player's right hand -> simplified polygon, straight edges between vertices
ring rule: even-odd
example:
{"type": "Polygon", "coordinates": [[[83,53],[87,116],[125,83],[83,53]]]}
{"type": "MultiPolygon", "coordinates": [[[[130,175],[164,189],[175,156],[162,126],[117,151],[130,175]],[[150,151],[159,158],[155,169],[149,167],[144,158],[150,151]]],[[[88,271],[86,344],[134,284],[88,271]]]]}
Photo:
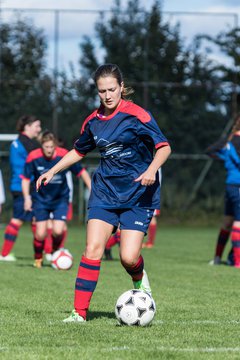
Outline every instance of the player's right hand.
{"type": "Polygon", "coordinates": [[[45,187],[49,182],[50,182],[54,175],[54,173],[53,172],[49,170],[49,171],[41,175],[36,182],[36,191],[38,192],[40,187],[42,184],[42,182],[45,187]]]}

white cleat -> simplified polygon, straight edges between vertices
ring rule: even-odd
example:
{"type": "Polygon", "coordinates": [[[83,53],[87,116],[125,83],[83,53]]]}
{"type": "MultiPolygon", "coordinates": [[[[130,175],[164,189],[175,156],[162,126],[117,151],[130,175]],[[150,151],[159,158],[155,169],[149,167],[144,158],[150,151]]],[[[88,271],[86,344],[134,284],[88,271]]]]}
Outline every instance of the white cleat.
{"type": "Polygon", "coordinates": [[[217,255],[214,259],[209,262],[209,265],[221,265],[222,263],[221,258],[218,256],[217,255]]]}
{"type": "Polygon", "coordinates": [[[134,281],[133,283],[134,287],[134,289],[138,289],[146,292],[150,294],[150,296],[152,292],[151,289],[148,278],[147,274],[145,270],[143,270],[143,275],[142,279],[138,281],[134,281]]]}
{"type": "Polygon", "coordinates": [[[74,323],[72,322],[83,323],[87,321],[75,311],[77,310],[73,310],[70,316],[62,321],[65,323],[74,323]]]}
{"type": "Polygon", "coordinates": [[[14,254],[11,253],[5,256],[0,255],[0,261],[12,262],[17,260],[14,254]]]}

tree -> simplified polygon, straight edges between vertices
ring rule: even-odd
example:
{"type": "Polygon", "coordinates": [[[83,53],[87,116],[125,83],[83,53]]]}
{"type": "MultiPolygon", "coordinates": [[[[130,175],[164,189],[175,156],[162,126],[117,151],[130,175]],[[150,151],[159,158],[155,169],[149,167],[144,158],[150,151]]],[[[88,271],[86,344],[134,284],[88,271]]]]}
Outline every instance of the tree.
{"type": "Polygon", "coordinates": [[[51,117],[52,108],[51,101],[52,79],[45,73],[46,67],[45,59],[47,46],[45,37],[42,30],[37,28],[28,20],[24,20],[18,19],[15,23],[11,24],[2,23],[0,27],[1,52],[0,63],[1,68],[0,89],[0,131],[5,132],[15,132],[16,119],[24,113],[31,113],[36,114],[39,118],[43,117],[48,122],[51,117]]]}

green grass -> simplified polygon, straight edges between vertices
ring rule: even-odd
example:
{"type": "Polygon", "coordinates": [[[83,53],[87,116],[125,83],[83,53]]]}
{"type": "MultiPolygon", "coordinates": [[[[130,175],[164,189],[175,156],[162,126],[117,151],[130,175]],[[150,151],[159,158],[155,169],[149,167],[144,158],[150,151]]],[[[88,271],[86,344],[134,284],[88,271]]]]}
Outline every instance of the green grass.
{"type": "Polygon", "coordinates": [[[240,359],[239,270],[222,265],[213,267],[209,266],[208,262],[212,257],[218,229],[213,227],[196,227],[164,226],[160,223],[155,248],[143,250],[145,265],[150,279],[157,310],[152,326],[145,328],[117,326],[114,313],[115,301],[121,293],[132,287],[130,279],[118,261],[117,246],[113,252],[115,260],[110,262],[103,261],[99,282],[91,303],[88,322],[84,324],[63,324],[62,319],[69,315],[73,307],[74,285],[79,259],[84,248],[85,230],[74,226],[70,227],[68,246],[75,259],[74,266],[71,270],[64,272],[53,270],[49,265],[40,270],[32,268],[33,259],[30,228],[27,226],[22,229],[14,251],[19,260],[15,263],[0,263],[0,312],[0,359],[95,359],[135,359],[217,359],[240,359]]]}

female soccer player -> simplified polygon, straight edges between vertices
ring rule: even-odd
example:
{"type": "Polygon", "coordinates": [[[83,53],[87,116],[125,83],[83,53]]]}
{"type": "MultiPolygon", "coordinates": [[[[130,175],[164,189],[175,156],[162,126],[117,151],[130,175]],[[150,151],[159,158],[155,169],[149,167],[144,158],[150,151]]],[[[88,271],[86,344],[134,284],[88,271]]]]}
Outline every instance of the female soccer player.
{"type": "Polygon", "coordinates": [[[220,230],[217,241],[214,259],[209,263],[212,265],[216,265],[221,264],[222,255],[230,234],[231,233],[233,260],[233,265],[238,268],[240,268],[240,114],[238,114],[236,118],[230,135],[227,140],[221,140],[209,147],[206,152],[210,156],[224,161],[227,174],[226,178],[225,201],[225,207],[223,223],[220,230]]]}
{"type": "MultiPolygon", "coordinates": [[[[19,231],[24,222],[28,221],[32,222],[33,219],[33,215],[32,211],[24,211],[24,201],[22,191],[21,180],[20,175],[22,174],[27,156],[31,151],[40,147],[40,144],[35,140],[41,131],[41,121],[36,117],[32,115],[22,115],[17,122],[17,130],[19,134],[18,138],[11,143],[10,150],[10,161],[11,175],[10,188],[13,198],[13,216],[6,227],[4,235],[4,240],[0,257],[0,261],[16,261],[16,257],[11,252],[18,236],[19,231]]],[[[35,231],[35,224],[32,223],[32,230],[35,231]]]]}
{"type": "MultiPolygon", "coordinates": [[[[34,241],[35,261],[34,266],[38,268],[42,267],[44,243],[44,239],[46,238],[48,221],[51,213],[52,224],[53,251],[58,249],[63,239],[65,224],[67,217],[69,198],[69,189],[66,177],[66,170],[57,175],[56,174],[47,188],[41,188],[39,192],[33,192],[31,198],[30,193],[30,181],[32,178],[35,182],[40,175],[46,172],[58,162],[62,158],[67,154],[68,150],[56,146],[56,140],[53,134],[47,131],[42,134],[40,141],[42,146],[41,148],[33,151],[28,155],[25,166],[24,173],[22,177],[22,185],[24,200],[24,209],[29,212],[33,208],[36,219],[36,231],[34,241]]],[[[83,172],[87,171],[82,168],[80,164],[75,164],[70,167],[70,170],[78,176],[83,176],[83,172]]]]}
{"type": "Polygon", "coordinates": [[[141,253],[142,241],[152,217],[154,209],[159,208],[160,198],[160,190],[158,172],[159,167],[165,162],[170,154],[170,147],[151,114],[142,108],[127,100],[126,96],[133,91],[125,87],[120,69],[114,64],[106,64],[97,68],[94,78],[100,100],[100,107],[96,110],[84,121],[79,139],[75,143],[74,148],[58,163],[46,173],[39,178],[36,184],[37,189],[41,190],[41,184],[47,185],[58,172],[79,161],[90,151],[98,147],[101,157],[100,163],[92,178],[92,184],[88,207],[88,217],[86,247],[79,266],[76,282],[74,308],[72,314],[63,322],[85,322],[91,298],[97,284],[101,264],[101,260],[106,244],[112,233],[119,225],[121,234],[120,245],[120,258],[123,266],[132,278],[135,288],[151,292],[141,253]],[[153,159],[154,148],[156,153],[153,159]]]}

